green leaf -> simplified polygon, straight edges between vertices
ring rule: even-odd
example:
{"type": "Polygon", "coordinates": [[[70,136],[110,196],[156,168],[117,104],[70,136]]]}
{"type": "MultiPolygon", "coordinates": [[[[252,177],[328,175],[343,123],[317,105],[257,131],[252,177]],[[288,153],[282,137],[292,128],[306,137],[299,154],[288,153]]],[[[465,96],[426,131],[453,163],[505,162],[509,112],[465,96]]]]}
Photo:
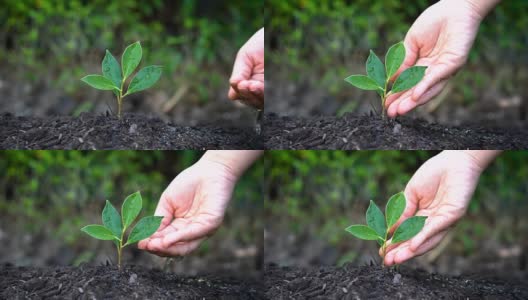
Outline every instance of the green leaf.
{"type": "Polygon", "coordinates": [[[112,81],[116,87],[120,87],[122,82],[121,68],[118,62],[112,54],[107,50],[104,58],[102,62],[102,71],[104,76],[112,81]]]}
{"type": "Polygon", "coordinates": [[[111,80],[101,75],[88,75],[80,79],[82,80],[82,81],[95,88],[101,90],[113,90],[117,88],[111,80]]]}
{"type": "Polygon", "coordinates": [[[352,225],[348,227],[345,230],[353,235],[358,238],[365,240],[377,240],[380,238],[375,231],[371,228],[367,226],[363,225],[352,225]]]}
{"type": "Polygon", "coordinates": [[[105,227],[101,225],[88,225],[84,227],[80,230],[82,231],[93,237],[97,239],[104,240],[113,240],[117,238],[113,234],[110,230],[105,227]]]}
{"type": "Polygon", "coordinates": [[[163,217],[159,216],[149,216],[141,219],[133,228],[125,245],[131,244],[149,237],[154,233],[155,233],[160,226],[162,221],[163,217]]]}
{"type": "Polygon", "coordinates": [[[361,89],[368,90],[377,90],[381,89],[375,81],[369,77],[364,75],[352,75],[346,78],[345,77],[345,81],[361,89]]]}
{"type": "Polygon", "coordinates": [[[427,67],[423,66],[414,66],[407,69],[400,74],[394,83],[391,91],[394,93],[401,92],[409,89],[415,86],[419,82],[423,79],[427,67]]]}
{"type": "Polygon", "coordinates": [[[147,89],[154,85],[159,79],[161,76],[162,70],[162,66],[149,66],[142,69],[135,75],[130,84],[127,91],[126,95],[127,95],[147,89]]]}
{"type": "Polygon", "coordinates": [[[142,57],[142,50],[139,40],[126,48],[122,56],[122,65],[123,75],[125,79],[136,69],[140,62],[142,57]]]}
{"type": "Polygon", "coordinates": [[[384,215],[377,205],[371,200],[368,208],[366,213],[366,217],[367,225],[375,231],[379,236],[384,237],[386,233],[387,229],[384,215]]]}
{"type": "Polygon", "coordinates": [[[421,231],[424,226],[427,217],[423,216],[414,216],[403,221],[400,225],[395,231],[391,241],[391,243],[397,243],[405,241],[410,239],[416,235],[417,233],[421,231]]]}
{"type": "Polygon", "coordinates": [[[390,228],[396,223],[401,216],[406,206],[406,200],[403,191],[392,196],[389,200],[386,206],[386,215],[387,227],[390,228]]]}
{"type": "Polygon", "coordinates": [[[395,74],[402,64],[405,58],[406,52],[403,42],[400,42],[392,46],[391,46],[387,52],[385,59],[387,77],[390,78],[395,74]]]}
{"type": "Polygon", "coordinates": [[[383,64],[376,54],[371,50],[368,58],[366,62],[366,69],[367,75],[377,83],[380,88],[384,89],[386,80],[386,75],[385,68],[383,64]]]}
{"type": "Polygon", "coordinates": [[[102,212],[102,221],[104,226],[112,232],[114,236],[119,237],[121,237],[122,233],[122,222],[121,217],[118,212],[112,204],[107,200],[104,208],[102,212]]]}
{"type": "Polygon", "coordinates": [[[124,228],[128,228],[131,223],[136,219],[140,212],[142,208],[142,197],[139,191],[132,194],[127,197],[124,202],[122,206],[122,217],[124,228]]]}

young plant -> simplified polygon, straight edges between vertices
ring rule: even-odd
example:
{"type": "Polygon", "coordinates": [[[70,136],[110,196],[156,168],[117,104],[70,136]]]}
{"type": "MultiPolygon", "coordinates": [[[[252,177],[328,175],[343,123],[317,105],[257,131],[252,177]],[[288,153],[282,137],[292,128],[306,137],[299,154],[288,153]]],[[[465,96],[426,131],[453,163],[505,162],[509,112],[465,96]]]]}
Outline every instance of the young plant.
{"type": "Polygon", "coordinates": [[[121,210],[122,217],[111,203],[107,200],[104,208],[102,212],[102,221],[103,225],[87,225],[80,230],[95,238],[102,240],[109,240],[113,241],[117,248],[118,256],[118,266],[120,269],[121,263],[121,257],[122,249],[127,246],[149,237],[159,228],[163,217],[155,216],[147,216],[138,221],[131,231],[126,241],[124,239],[126,231],[138,216],[142,208],[142,198],[139,191],[128,196],[123,203],[121,210]]]}
{"type": "Polygon", "coordinates": [[[389,95],[405,91],[412,88],[423,79],[427,67],[423,66],[413,66],[403,71],[395,80],[389,90],[389,83],[402,64],[406,55],[406,50],[402,41],[390,47],[385,57],[385,66],[371,49],[370,54],[366,62],[366,69],[367,75],[351,75],[344,80],[358,88],[365,90],[374,90],[380,95],[382,104],[382,119],[386,117],[385,101],[389,95]]]}
{"type": "Polygon", "coordinates": [[[404,211],[406,206],[406,201],[403,191],[392,196],[387,203],[385,210],[385,216],[376,204],[371,200],[366,213],[366,218],[367,226],[363,225],[352,225],[346,228],[345,230],[358,238],[365,240],[376,240],[381,247],[383,262],[385,255],[389,240],[391,244],[397,244],[409,240],[422,230],[427,217],[423,216],[414,216],[407,219],[396,228],[391,236],[389,236],[389,231],[396,223],[400,218],[404,211]]]}
{"type": "Polygon", "coordinates": [[[150,88],[158,81],[161,76],[162,70],[162,66],[158,66],[154,65],[143,68],[133,77],[125,92],[124,84],[127,79],[134,71],[138,66],[142,57],[142,48],[140,42],[137,41],[126,48],[121,58],[121,66],[107,49],[102,62],[102,71],[103,75],[96,75],[94,74],[85,76],[80,80],[95,88],[101,90],[111,90],[116,95],[118,107],[118,118],[121,118],[121,110],[123,98],[131,94],[150,88]]]}

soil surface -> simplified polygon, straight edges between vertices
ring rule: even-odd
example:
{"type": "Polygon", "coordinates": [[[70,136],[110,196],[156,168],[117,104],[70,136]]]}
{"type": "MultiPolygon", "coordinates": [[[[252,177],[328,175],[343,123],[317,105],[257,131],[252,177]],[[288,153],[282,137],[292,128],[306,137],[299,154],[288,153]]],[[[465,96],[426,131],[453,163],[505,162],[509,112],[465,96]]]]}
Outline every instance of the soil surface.
{"type": "Polygon", "coordinates": [[[0,267],[0,299],[158,299],[264,299],[262,286],[256,278],[238,279],[225,274],[221,276],[209,275],[190,277],[184,277],[158,270],[149,270],[145,268],[134,266],[127,266],[120,271],[114,266],[92,266],[70,267],[40,268],[17,267],[7,264],[0,267]]]}
{"type": "Polygon", "coordinates": [[[434,123],[429,123],[423,120],[404,117],[395,120],[385,121],[378,116],[357,116],[349,113],[339,117],[326,116],[307,119],[292,117],[281,117],[273,113],[265,115],[263,123],[263,138],[266,149],[345,149],[349,150],[370,149],[424,149],[433,150],[456,149],[528,149],[528,124],[513,126],[506,128],[489,128],[472,125],[456,127],[450,127],[434,123]]]}
{"type": "Polygon", "coordinates": [[[83,113],[79,117],[59,116],[44,118],[22,117],[16,117],[8,113],[0,114],[0,149],[80,149],[84,150],[107,149],[163,149],[167,150],[188,149],[262,149],[261,138],[253,128],[222,127],[210,125],[191,127],[167,123],[156,117],[149,117],[138,114],[125,114],[120,121],[114,116],[95,115],[83,113]]]}
{"type": "Polygon", "coordinates": [[[265,286],[267,298],[272,299],[528,299],[528,278],[505,281],[491,278],[486,279],[478,276],[460,277],[449,277],[429,273],[425,271],[406,268],[402,265],[398,271],[387,268],[383,269],[379,266],[370,266],[356,267],[348,264],[341,268],[333,267],[322,267],[318,269],[300,269],[285,267],[281,268],[274,265],[268,265],[265,269],[265,286]]]}

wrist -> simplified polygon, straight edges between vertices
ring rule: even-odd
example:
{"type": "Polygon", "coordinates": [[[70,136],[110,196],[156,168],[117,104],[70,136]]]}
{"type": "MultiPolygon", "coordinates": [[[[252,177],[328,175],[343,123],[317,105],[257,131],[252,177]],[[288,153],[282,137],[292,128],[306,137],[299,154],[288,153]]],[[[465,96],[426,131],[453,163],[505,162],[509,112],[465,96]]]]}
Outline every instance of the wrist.
{"type": "MultiPolygon", "coordinates": [[[[481,22],[490,11],[502,0],[464,0],[471,8],[480,18],[481,22]]],[[[457,3],[460,4],[460,0],[457,0],[457,3]]]]}
{"type": "Polygon", "coordinates": [[[483,172],[489,165],[502,151],[496,150],[446,150],[441,153],[450,157],[451,158],[456,158],[464,160],[469,162],[479,174],[483,172]]]}
{"type": "Polygon", "coordinates": [[[205,153],[199,161],[199,163],[208,163],[220,168],[228,175],[232,177],[235,181],[239,179],[249,166],[261,155],[262,151],[258,150],[218,150],[214,151],[210,150],[205,153]]]}

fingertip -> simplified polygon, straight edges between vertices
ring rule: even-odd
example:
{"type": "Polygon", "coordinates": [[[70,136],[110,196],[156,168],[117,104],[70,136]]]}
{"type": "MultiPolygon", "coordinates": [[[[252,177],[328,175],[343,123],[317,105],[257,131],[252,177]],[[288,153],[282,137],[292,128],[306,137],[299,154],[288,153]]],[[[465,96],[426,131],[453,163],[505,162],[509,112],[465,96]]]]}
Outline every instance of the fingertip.
{"type": "Polygon", "coordinates": [[[236,100],[237,98],[237,94],[233,88],[231,87],[230,86],[228,94],[228,98],[231,100],[236,100]]]}
{"type": "Polygon", "coordinates": [[[394,103],[390,105],[387,110],[387,116],[391,118],[396,118],[398,114],[397,115],[398,107],[398,103],[394,103]]]}

